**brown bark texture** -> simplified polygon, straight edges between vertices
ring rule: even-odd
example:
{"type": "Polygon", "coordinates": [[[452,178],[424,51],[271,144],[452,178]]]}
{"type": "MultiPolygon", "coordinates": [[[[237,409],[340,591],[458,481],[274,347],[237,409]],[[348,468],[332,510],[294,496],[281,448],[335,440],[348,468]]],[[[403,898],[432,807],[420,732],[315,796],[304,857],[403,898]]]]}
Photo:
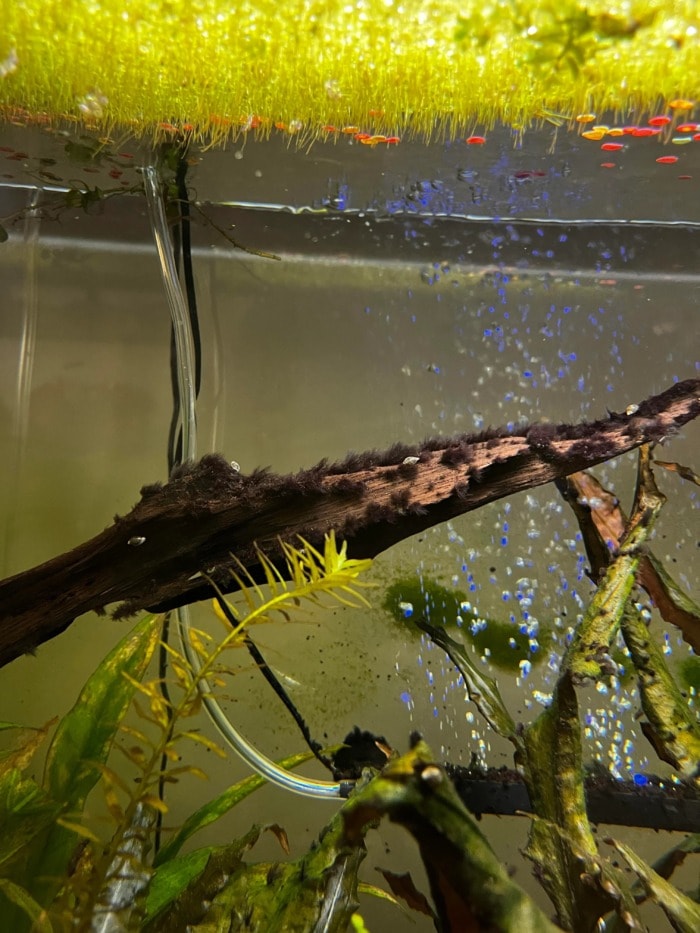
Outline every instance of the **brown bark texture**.
{"type": "Polygon", "coordinates": [[[212,596],[212,590],[202,571],[226,592],[237,587],[229,572],[234,556],[257,581],[263,579],[259,551],[283,568],[281,541],[298,544],[300,537],[317,547],[330,530],[347,543],[350,557],[372,557],[400,541],[437,524],[501,498],[536,487],[613,458],[643,444],[662,442],[700,414],[700,379],[690,379],[599,421],[573,425],[541,423],[514,429],[490,429],[480,434],[433,438],[416,445],[396,444],[386,450],[351,454],[338,463],[323,462],[290,476],[259,470],[247,475],[236,472],[222,456],[213,453],[175,470],[168,483],[145,486],[135,507],[92,539],[43,564],[0,581],[0,667],[62,632],[80,614],[117,604],[113,614],[122,618],[145,608],[162,611],[212,596]]]}

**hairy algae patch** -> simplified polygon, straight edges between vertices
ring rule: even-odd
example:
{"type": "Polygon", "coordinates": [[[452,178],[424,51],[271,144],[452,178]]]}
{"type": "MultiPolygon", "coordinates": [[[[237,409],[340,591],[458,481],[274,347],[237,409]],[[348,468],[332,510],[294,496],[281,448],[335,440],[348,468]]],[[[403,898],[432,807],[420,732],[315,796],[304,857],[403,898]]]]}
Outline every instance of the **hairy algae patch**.
{"type": "MultiPolygon", "coordinates": [[[[530,635],[515,624],[484,617],[474,611],[465,593],[457,589],[447,588],[429,577],[410,575],[397,580],[387,588],[381,605],[403,629],[417,635],[421,633],[414,620],[422,618],[434,626],[447,629],[459,628],[463,636],[480,655],[487,654],[490,663],[499,670],[520,673],[522,661],[528,661],[533,667],[545,660],[545,653],[540,646],[533,649],[530,635]]],[[[548,640],[549,631],[540,624],[538,636],[539,643],[548,640]]]]}

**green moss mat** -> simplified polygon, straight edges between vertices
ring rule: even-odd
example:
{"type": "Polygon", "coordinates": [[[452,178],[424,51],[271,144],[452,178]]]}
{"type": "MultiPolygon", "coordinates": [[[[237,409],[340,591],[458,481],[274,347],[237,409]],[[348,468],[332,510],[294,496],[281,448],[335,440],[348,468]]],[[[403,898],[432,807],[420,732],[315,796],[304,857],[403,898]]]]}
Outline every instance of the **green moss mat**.
{"type": "Polygon", "coordinates": [[[524,128],[544,119],[557,124],[608,111],[640,117],[665,109],[686,115],[700,93],[700,21],[695,0],[644,0],[622,3],[576,0],[457,0],[261,0],[241,3],[205,0],[0,0],[0,113],[17,122],[72,121],[93,126],[107,134],[119,129],[161,136],[180,130],[213,145],[246,130],[286,132],[303,145],[325,132],[363,132],[371,145],[411,135],[478,134],[497,122],[524,128]]]}

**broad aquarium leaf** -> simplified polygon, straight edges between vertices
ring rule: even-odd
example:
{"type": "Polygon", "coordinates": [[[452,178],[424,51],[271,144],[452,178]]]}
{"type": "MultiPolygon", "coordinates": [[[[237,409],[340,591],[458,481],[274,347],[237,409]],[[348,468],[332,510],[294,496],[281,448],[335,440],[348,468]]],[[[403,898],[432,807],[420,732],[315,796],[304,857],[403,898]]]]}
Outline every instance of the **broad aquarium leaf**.
{"type": "MultiPolygon", "coordinates": [[[[100,777],[99,765],[106,762],[120,723],[129,707],[135,689],[125,675],[140,679],[148,667],[160,634],[160,619],[154,616],[146,616],[104,659],[84,686],[74,706],[60,722],[48,752],[43,783],[45,791],[51,799],[62,806],[62,811],[72,820],[81,812],[88,794],[100,777]]],[[[41,849],[30,861],[29,889],[41,903],[47,903],[59,887],[79,837],[69,828],[56,824],[49,829],[41,849]]]]}
{"type": "Polygon", "coordinates": [[[657,488],[650,465],[649,446],[642,446],[639,453],[637,484],[633,512],[627,524],[615,557],[609,565],[587,610],[563,662],[570,670],[577,682],[586,679],[598,679],[615,670],[610,651],[612,642],[619,629],[628,599],[632,591],[642,556],[641,551],[647,540],[665,499],[657,488]]]}
{"type": "Polygon", "coordinates": [[[664,621],[675,626],[681,631],[684,641],[691,646],[696,654],[700,656],[700,606],[686,593],[678,585],[658,559],[651,552],[643,560],[640,566],[639,581],[652,598],[664,621]]]}
{"type": "Polygon", "coordinates": [[[4,723],[0,725],[1,730],[17,729],[20,733],[14,745],[0,757],[0,778],[6,773],[15,769],[23,770],[27,768],[37,750],[46,738],[49,730],[58,721],[54,718],[42,727],[37,729],[15,726],[9,723],[4,723]]]}
{"type": "Polygon", "coordinates": [[[436,919],[436,914],[425,896],[416,886],[409,872],[398,873],[385,869],[378,868],[396,898],[401,898],[410,909],[436,919]]]}
{"type": "Polygon", "coordinates": [[[502,699],[496,681],[484,674],[472,661],[465,647],[449,636],[444,630],[433,626],[419,619],[416,624],[431,637],[431,639],[445,651],[462,675],[470,698],[494,730],[506,738],[517,743],[517,728],[502,699]]]}
{"type": "MultiPolygon", "coordinates": [[[[565,488],[565,495],[576,516],[583,535],[594,579],[598,579],[610,560],[611,553],[616,552],[624,535],[627,521],[616,496],[600,484],[596,478],[589,473],[578,473],[569,477],[559,486],[565,488]]],[[[637,572],[637,582],[650,596],[665,622],[679,627],[685,641],[693,648],[696,653],[700,653],[700,607],[680,588],[653,553],[648,551],[641,555],[637,572]]],[[[653,461],[657,465],[667,465],[659,461],[653,461]]]]}
{"type": "Polygon", "coordinates": [[[619,851],[639,878],[647,891],[666,913],[674,928],[681,933],[696,933],[700,928],[700,906],[681,892],[673,885],[658,874],[628,846],[615,840],[610,840],[611,844],[619,851]]]}
{"type": "Polygon", "coordinates": [[[36,855],[44,847],[45,831],[54,821],[61,810],[61,804],[54,802],[34,780],[26,776],[18,769],[13,769],[0,775],[0,872],[5,875],[12,864],[18,861],[23,865],[32,853],[36,855]]]}
{"type": "Polygon", "coordinates": [[[683,840],[677,845],[657,859],[652,865],[653,870],[663,878],[669,879],[677,867],[683,863],[688,854],[700,854],[700,833],[694,833],[683,840]]]}
{"type": "Polygon", "coordinates": [[[146,903],[146,927],[147,932],[184,930],[185,925],[211,921],[207,905],[214,901],[226,885],[228,880],[242,865],[242,857],[257,841],[263,828],[255,825],[245,836],[226,846],[209,846],[175,858],[158,868],[153,876],[146,903]]]}
{"type": "Polygon", "coordinates": [[[220,851],[220,847],[211,846],[190,852],[186,855],[172,858],[155,871],[149,887],[146,905],[146,920],[150,921],[157,917],[167,906],[181,896],[201,874],[213,853],[220,851]]]}
{"type": "Polygon", "coordinates": [[[700,769],[700,722],[676,683],[666,664],[662,651],[651,635],[647,626],[635,608],[629,605],[622,622],[622,632],[637,672],[641,705],[648,722],[642,724],[642,730],[661,759],[669,763],[686,777],[698,777],[700,769]]]}
{"type": "MultiPolygon", "coordinates": [[[[190,872],[192,879],[184,892],[148,924],[147,933],[205,932],[245,928],[252,933],[307,933],[311,930],[323,930],[329,933],[344,933],[357,906],[357,872],[365,851],[361,839],[351,845],[346,841],[342,813],[336,814],[320,835],[318,843],[297,862],[246,864],[241,857],[257,840],[261,828],[255,827],[241,840],[228,847],[211,850],[202,869],[199,858],[183,866],[182,879],[190,872]]],[[[177,865],[183,860],[177,859],[159,869],[154,880],[157,886],[159,872],[165,871],[158,894],[160,903],[170,895],[164,891],[167,883],[171,889],[179,882],[168,873],[170,865],[177,865]]],[[[149,897],[149,916],[152,902],[149,897]]]]}
{"type": "Polygon", "coordinates": [[[696,485],[700,486],[700,476],[691,468],[677,462],[662,461],[654,459],[654,464],[663,468],[671,472],[675,472],[683,479],[696,485]]]}
{"type": "Polygon", "coordinates": [[[0,893],[12,904],[31,922],[32,933],[53,933],[53,927],[44,910],[24,888],[8,879],[0,877],[0,893]]]}
{"type": "Polygon", "coordinates": [[[350,799],[342,812],[348,841],[358,844],[368,827],[383,815],[404,826],[416,839],[428,876],[441,929],[446,931],[497,930],[503,933],[553,933],[558,929],[531,899],[511,878],[496,856],[471,815],[462,804],[444,770],[437,764],[426,744],[419,740],[408,754],[391,761],[379,775],[350,799]]]}
{"type": "Polygon", "coordinates": [[[520,760],[535,815],[525,853],[535,863],[537,876],[553,902],[560,923],[567,929],[582,931],[593,929],[598,918],[616,907],[616,901],[600,883],[602,870],[597,848],[587,814],[584,789],[581,732],[576,694],[571,673],[565,670],[557,683],[551,703],[525,731],[523,753],[520,760]]]}
{"type": "Polygon", "coordinates": [[[563,663],[567,666],[578,682],[588,679],[598,680],[615,671],[616,666],[612,658],[612,644],[619,629],[627,601],[635,583],[635,577],[640,557],[634,552],[619,553],[609,566],[577,630],[563,663]]]}
{"type": "Polygon", "coordinates": [[[105,658],[84,686],[73,708],[60,723],[48,752],[44,777],[44,785],[53,798],[65,802],[70,808],[80,808],[87,795],[99,778],[99,770],[89,762],[106,762],[118,727],[129,707],[135,688],[124,675],[139,681],[147,669],[160,635],[159,617],[148,615],[105,658]]]}

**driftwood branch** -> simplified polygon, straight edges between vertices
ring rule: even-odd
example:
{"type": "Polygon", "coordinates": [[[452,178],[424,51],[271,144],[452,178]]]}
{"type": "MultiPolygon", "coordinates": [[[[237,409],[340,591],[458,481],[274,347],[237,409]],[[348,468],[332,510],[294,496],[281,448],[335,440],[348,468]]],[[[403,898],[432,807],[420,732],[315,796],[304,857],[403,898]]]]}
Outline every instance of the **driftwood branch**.
{"type": "Polygon", "coordinates": [[[352,454],[339,464],[323,462],[298,474],[281,476],[260,470],[246,476],[235,471],[220,455],[209,455],[176,471],[167,484],[143,487],[139,504],[94,538],[52,560],[0,582],[0,666],[62,632],[78,615],[116,603],[115,616],[126,616],[144,608],[166,610],[214,595],[201,572],[206,572],[225,591],[235,587],[228,571],[232,553],[257,580],[261,578],[258,548],[274,561],[281,561],[280,540],[297,541],[299,536],[317,546],[330,529],[347,542],[352,557],[371,557],[413,534],[503,497],[552,481],[615,457],[645,443],[660,442],[700,414],[700,378],[676,384],[660,394],[600,421],[575,425],[537,424],[510,432],[500,428],[479,434],[431,439],[414,446],[397,444],[385,451],[352,454]]]}
{"type": "MultiPolygon", "coordinates": [[[[690,780],[675,784],[651,776],[642,787],[631,781],[617,781],[608,772],[597,771],[586,775],[584,782],[587,814],[591,822],[622,826],[631,826],[670,831],[700,832],[700,795],[690,780]]],[[[472,814],[479,816],[483,814],[511,815],[534,812],[522,774],[506,769],[473,770],[448,763],[446,769],[462,801],[472,814]]]]}

